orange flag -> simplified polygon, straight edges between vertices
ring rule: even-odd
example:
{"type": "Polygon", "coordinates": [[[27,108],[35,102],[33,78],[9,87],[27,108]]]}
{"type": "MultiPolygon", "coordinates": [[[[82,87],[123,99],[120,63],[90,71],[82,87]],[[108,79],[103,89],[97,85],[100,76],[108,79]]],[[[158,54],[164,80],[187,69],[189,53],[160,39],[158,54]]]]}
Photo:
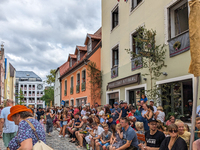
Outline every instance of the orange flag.
{"type": "Polygon", "coordinates": [[[191,60],[189,69],[189,73],[192,73],[196,77],[200,76],[200,1],[198,0],[193,0],[189,2],[190,9],[189,22],[189,28],[190,46],[191,60]]]}

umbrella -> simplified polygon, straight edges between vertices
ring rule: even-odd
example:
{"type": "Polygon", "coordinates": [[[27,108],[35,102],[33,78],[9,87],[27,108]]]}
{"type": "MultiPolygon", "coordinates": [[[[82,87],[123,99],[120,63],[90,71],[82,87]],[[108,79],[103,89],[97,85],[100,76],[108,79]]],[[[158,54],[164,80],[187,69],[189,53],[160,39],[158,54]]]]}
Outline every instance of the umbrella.
{"type": "Polygon", "coordinates": [[[192,122],[191,132],[190,145],[190,150],[192,150],[192,144],[194,140],[195,123],[196,117],[197,102],[198,96],[198,90],[200,71],[200,45],[199,47],[200,39],[200,1],[198,0],[188,0],[189,2],[190,9],[189,22],[189,26],[190,42],[191,64],[190,62],[189,73],[195,74],[194,75],[194,88],[193,99],[194,97],[193,103],[192,122]]]}

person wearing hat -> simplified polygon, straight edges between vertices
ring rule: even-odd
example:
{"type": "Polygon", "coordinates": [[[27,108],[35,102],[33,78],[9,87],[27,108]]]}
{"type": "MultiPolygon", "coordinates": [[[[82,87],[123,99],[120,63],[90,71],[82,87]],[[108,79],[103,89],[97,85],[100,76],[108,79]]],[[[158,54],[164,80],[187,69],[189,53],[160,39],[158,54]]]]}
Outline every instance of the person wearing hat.
{"type": "Polygon", "coordinates": [[[111,114],[114,121],[115,121],[119,120],[121,116],[120,117],[121,110],[118,106],[118,102],[115,102],[114,104],[114,108],[112,110],[111,114]]]}
{"type": "Polygon", "coordinates": [[[14,121],[15,124],[18,125],[18,132],[16,136],[11,140],[8,146],[10,149],[11,150],[22,149],[31,150],[33,147],[38,141],[38,139],[37,138],[38,136],[39,140],[43,141],[44,143],[46,142],[45,133],[43,126],[35,119],[33,117],[32,111],[25,106],[21,105],[17,105],[12,107],[11,106],[10,113],[7,118],[10,121],[14,121]],[[30,127],[32,126],[36,129],[34,134],[34,130],[30,127]],[[35,136],[37,135],[37,137],[35,136]]]}
{"type": "Polygon", "coordinates": [[[18,128],[15,124],[14,122],[8,120],[7,116],[10,114],[10,110],[13,105],[14,101],[13,103],[13,100],[9,99],[7,99],[6,104],[7,107],[3,108],[1,112],[0,121],[0,136],[3,132],[3,138],[4,146],[7,147],[8,150],[8,145],[12,138],[15,136],[18,129],[18,128]]]}
{"type": "Polygon", "coordinates": [[[125,101],[122,102],[123,105],[121,106],[123,106],[121,110],[121,115],[120,113],[121,117],[126,117],[127,116],[129,112],[129,107],[128,109],[127,102],[125,101]]]}
{"type": "Polygon", "coordinates": [[[192,100],[188,100],[188,111],[191,117],[192,114],[193,104],[192,100]]]}
{"type": "Polygon", "coordinates": [[[165,134],[157,129],[157,123],[158,121],[156,119],[152,118],[150,120],[149,118],[148,125],[149,127],[149,131],[145,132],[145,146],[141,144],[139,144],[140,149],[141,148],[145,148],[144,147],[149,150],[159,150],[159,148],[162,142],[165,138],[165,134]]]}
{"type": "Polygon", "coordinates": [[[113,119],[111,114],[110,113],[107,117],[108,121],[107,123],[109,127],[110,130],[111,125],[114,124],[116,125],[116,123],[113,119]]]}
{"type": "Polygon", "coordinates": [[[157,107],[155,106],[154,105],[154,100],[152,98],[150,101],[150,106],[152,106],[154,110],[153,114],[154,112],[154,115],[157,111],[157,107]]]}

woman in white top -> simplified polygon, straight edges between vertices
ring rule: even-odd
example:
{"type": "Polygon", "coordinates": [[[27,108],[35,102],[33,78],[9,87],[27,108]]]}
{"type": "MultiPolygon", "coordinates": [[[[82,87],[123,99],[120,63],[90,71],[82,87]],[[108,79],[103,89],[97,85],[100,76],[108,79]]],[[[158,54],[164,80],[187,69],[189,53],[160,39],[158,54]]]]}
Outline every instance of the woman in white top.
{"type": "Polygon", "coordinates": [[[163,107],[162,106],[158,106],[157,108],[157,112],[155,114],[155,119],[160,120],[163,124],[165,120],[165,113],[163,111],[163,107]]]}

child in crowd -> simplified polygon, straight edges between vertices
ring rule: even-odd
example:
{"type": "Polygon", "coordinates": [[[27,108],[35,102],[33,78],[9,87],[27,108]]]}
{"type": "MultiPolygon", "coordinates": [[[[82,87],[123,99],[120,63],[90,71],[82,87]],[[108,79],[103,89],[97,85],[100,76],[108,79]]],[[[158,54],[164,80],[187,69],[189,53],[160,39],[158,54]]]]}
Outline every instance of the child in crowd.
{"type": "Polygon", "coordinates": [[[103,150],[107,150],[105,149],[109,146],[107,145],[110,145],[110,141],[112,134],[109,130],[109,128],[107,124],[105,124],[103,128],[105,130],[101,133],[100,138],[100,140],[96,142],[96,150],[99,150],[101,148],[98,146],[102,146],[103,150]]]}
{"type": "Polygon", "coordinates": [[[112,137],[111,138],[109,150],[114,150],[122,146],[123,144],[123,134],[121,124],[117,124],[116,126],[114,125],[111,126],[112,133],[112,137]]]}
{"type": "Polygon", "coordinates": [[[41,116],[39,121],[42,126],[43,126],[43,127],[45,131],[44,122],[44,116],[43,115],[41,116]]]}

